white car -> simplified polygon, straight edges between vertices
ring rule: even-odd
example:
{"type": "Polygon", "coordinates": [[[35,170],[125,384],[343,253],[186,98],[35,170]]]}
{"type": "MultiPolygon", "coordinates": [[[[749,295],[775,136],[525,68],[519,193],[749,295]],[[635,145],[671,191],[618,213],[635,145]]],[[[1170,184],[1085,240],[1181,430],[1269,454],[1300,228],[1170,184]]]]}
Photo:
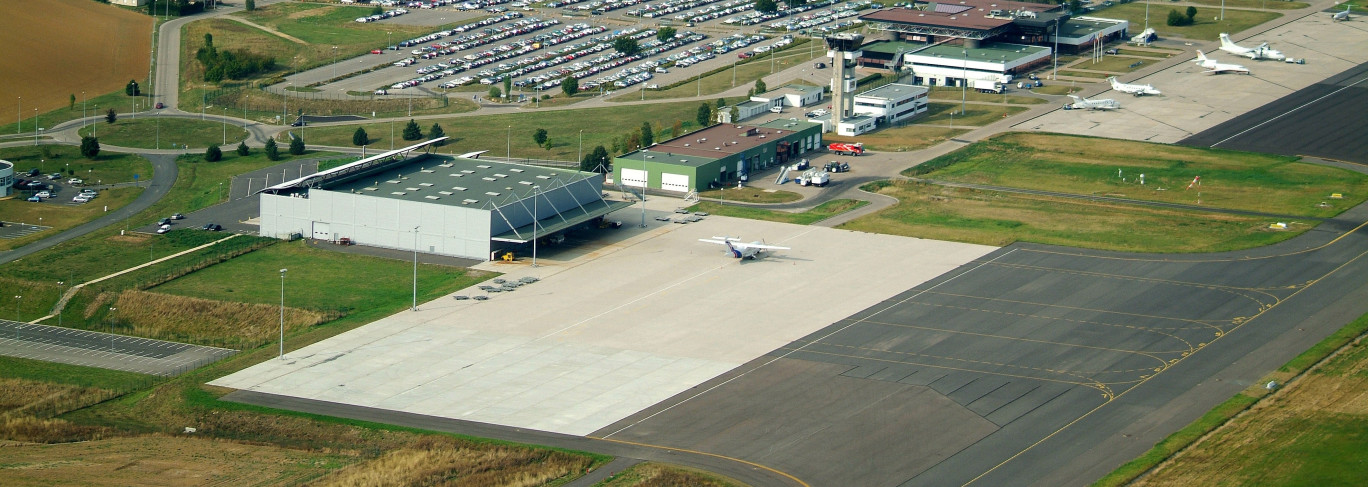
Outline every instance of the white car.
{"type": "Polygon", "coordinates": [[[160,226],[159,226],[157,230],[157,234],[162,234],[166,233],[171,230],[171,226],[168,224],[164,224],[160,226]]]}
{"type": "Polygon", "coordinates": [[[74,197],[72,201],[76,203],[84,203],[89,201],[90,199],[85,195],[76,195],[78,196],[74,197]]]}
{"type": "Polygon", "coordinates": [[[775,106],[770,108],[769,111],[773,113],[782,113],[783,108],[779,106],[775,106]]]}
{"type": "Polygon", "coordinates": [[[51,193],[48,191],[40,191],[42,192],[38,192],[35,196],[39,197],[44,199],[51,198],[51,193]]]}
{"type": "Polygon", "coordinates": [[[72,178],[67,181],[67,184],[71,184],[76,185],[83,184],[83,180],[78,178],[72,178]]]}

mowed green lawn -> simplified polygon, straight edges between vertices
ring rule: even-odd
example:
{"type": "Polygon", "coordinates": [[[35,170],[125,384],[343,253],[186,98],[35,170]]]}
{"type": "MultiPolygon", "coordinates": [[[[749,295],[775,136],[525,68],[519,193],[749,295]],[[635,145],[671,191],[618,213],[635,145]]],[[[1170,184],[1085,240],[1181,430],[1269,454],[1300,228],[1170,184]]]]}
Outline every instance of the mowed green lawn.
{"type": "Polygon", "coordinates": [[[976,90],[962,90],[956,87],[930,86],[929,98],[938,101],[959,101],[963,99],[970,101],[1016,104],[1043,104],[1047,100],[1031,96],[1016,95],[1011,93],[1024,93],[1024,90],[1017,90],[1014,84],[1003,94],[981,93],[976,90]]]}
{"type": "Polygon", "coordinates": [[[933,102],[928,104],[927,112],[913,119],[911,123],[944,125],[967,126],[980,126],[990,124],[1002,118],[1006,118],[1026,110],[1026,107],[1016,106],[965,105],[963,113],[961,113],[961,103],[933,102]]]}
{"type": "MultiPolygon", "coordinates": [[[[1160,38],[1178,38],[1202,41],[1216,41],[1220,32],[1236,33],[1271,20],[1281,17],[1282,13],[1245,10],[1226,8],[1224,20],[1212,20],[1221,14],[1218,6],[1197,7],[1198,11],[1193,25],[1185,26],[1168,26],[1165,22],[1169,10],[1176,10],[1185,15],[1186,6],[1172,5],[1163,5],[1156,3],[1150,6],[1150,27],[1155,29],[1160,38]]],[[[1142,2],[1131,2],[1097,10],[1089,14],[1097,17],[1128,20],[1137,32],[1145,26],[1145,12],[1146,4],[1142,2]]]]}
{"type": "MultiPolygon", "coordinates": [[[[931,179],[1091,195],[1102,195],[1141,200],[1189,204],[1198,204],[1198,192],[1203,206],[1301,216],[1330,217],[1368,198],[1368,176],[1347,170],[1299,162],[1295,158],[1242,152],[1052,134],[1013,133],[1000,135],[925,163],[928,168],[946,166],[921,176],[931,179]],[[1202,181],[1192,189],[1184,189],[1199,175],[1202,181]],[[1343,193],[1344,199],[1328,199],[1332,193],[1343,193]],[[1145,185],[1139,185],[1139,175],[1145,174],[1145,185]]],[[[914,168],[903,172],[908,176],[923,170],[914,168]]]]}
{"type": "Polygon", "coordinates": [[[135,120],[130,118],[119,119],[114,124],[100,123],[95,127],[87,127],[79,131],[82,136],[90,135],[94,131],[101,143],[121,147],[166,149],[175,147],[206,148],[212,144],[224,145],[223,141],[226,133],[227,145],[222,149],[228,150],[247,137],[247,132],[231,122],[225,124],[218,121],[181,118],[159,117],[140,117],[135,120]]]}
{"type": "MultiPolygon", "coordinates": [[[[218,300],[265,304],[279,304],[281,282],[278,269],[286,268],[286,305],[317,310],[350,312],[409,302],[413,296],[411,262],[335,252],[311,248],[303,240],[264,248],[185,276],[150,290],[156,292],[218,300]]],[[[418,291],[421,299],[432,299],[495,276],[491,273],[455,267],[421,264],[418,268],[418,291]]]]}
{"type": "Polygon", "coordinates": [[[1289,238],[1307,229],[1309,225],[1293,225],[1288,232],[1267,230],[1268,220],[1245,216],[1155,208],[1132,205],[953,188],[904,181],[869,184],[864,188],[899,199],[898,205],[838,226],[843,229],[999,246],[1019,241],[1130,252],[1211,252],[1263,246],[1289,238]]]}
{"type": "MultiPolygon", "coordinates": [[[[456,117],[419,120],[418,124],[426,136],[434,123],[439,123],[451,142],[438,149],[443,153],[460,153],[487,150],[489,156],[503,157],[511,144],[512,157],[572,161],[578,160],[580,135],[582,129],[584,154],[588,154],[597,144],[611,149],[613,139],[623,137],[628,131],[639,130],[643,122],[661,125],[657,129],[669,129],[675,120],[694,121],[700,101],[653,104],[647,109],[635,106],[610,107],[572,110],[556,110],[468,117],[456,117]],[[538,147],[532,136],[538,128],[546,129],[553,148],[549,149],[538,147]]],[[[366,129],[371,149],[384,150],[408,146],[414,143],[400,139],[406,122],[395,122],[392,127],[390,123],[374,123],[307,128],[306,140],[310,144],[352,146],[352,137],[358,126],[366,129]]]]}
{"type": "Polygon", "coordinates": [[[78,192],[74,190],[58,193],[52,202],[33,203],[20,198],[0,199],[0,219],[11,222],[19,222],[29,224],[38,224],[52,228],[15,239],[0,239],[0,251],[14,249],[92,220],[104,214],[107,209],[111,211],[122,207],[135,200],[144,190],[139,187],[123,187],[102,191],[96,199],[84,204],[68,204],[78,192]]]}
{"type": "Polygon", "coordinates": [[[252,12],[242,11],[234,15],[265,26],[330,51],[332,46],[338,46],[339,55],[355,54],[393,44],[403,40],[441,30],[439,26],[418,26],[401,23],[356,23],[355,18],[369,16],[372,6],[350,6],[330,5],[319,3],[283,2],[262,6],[252,12]]]}
{"type": "MultiPolygon", "coordinates": [[[[146,180],[152,176],[152,166],[148,160],[138,155],[103,151],[94,159],[82,158],[78,147],[63,145],[41,145],[0,148],[0,158],[14,163],[16,172],[27,171],[32,168],[38,168],[44,175],[59,172],[63,173],[62,182],[72,177],[81,178],[88,184],[95,184],[101,180],[105,184],[134,181],[134,175],[138,175],[140,180],[146,180]]],[[[60,193],[69,197],[74,196],[80,190],[60,193]]],[[[108,125],[101,123],[101,130],[108,125]]]]}

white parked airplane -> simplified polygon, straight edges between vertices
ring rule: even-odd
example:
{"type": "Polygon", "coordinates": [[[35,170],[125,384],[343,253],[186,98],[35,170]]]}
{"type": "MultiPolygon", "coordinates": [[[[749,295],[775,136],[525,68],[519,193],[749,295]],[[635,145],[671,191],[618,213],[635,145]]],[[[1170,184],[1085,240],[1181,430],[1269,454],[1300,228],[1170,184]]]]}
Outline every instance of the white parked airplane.
{"type": "Polygon", "coordinates": [[[1161,92],[1149,84],[1139,85],[1141,84],[1130,84],[1119,82],[1115,76],[1108,78],[1113,90],[1123,93],[1130,94],[1138,97],[1145,95],[1161,95],[1161,92]]]}
{"type": "Polygon", "coordinates": [[[1202,67],[1208,69],[1202,73],[1218,74],[1230,72],[1244,74],[1250,74],[1250,70],[1244,66],[1233,64],[1221,63],[1214,59],[1206,57],[1201,50],[1197,50],[1197,58],[1193,62],[1197,63],[1202,67]]]}
{"type": "Polygon", "coordinates": [[[787,247],[767,245],[760,241],[749,243],[740,242],[740,237],[719,237],[715,236],[710,239],[698,239],[702,242],[726,245],[733,258],[754,260],[760,253],[770,250],[788,250],[791,249],[787,247]]]}
{"type": "Polygon", "coordinates": [[[1341,12],[1337,12],[1332,15],[1332,21],[1345,21],[1350,19],[1350,13],[1351,5],[1347,4],[1344,6],[1346,7],[1345,11],[1341,12]]]}
{"type": "Polygon", "coordinates": [[[1064,109],[1068,110],[1075,109],[1104,110],[1109,110],[1118,109],[1121,107],[1120,103],[1112,99],[1100,99],[1092,100],[1079,97],[1075,95],[1067,95],[1074,100],[1074,103],[1064,105],[1064,109]]]}
{"type": "Polygon", "coordinates": [[[1268,59],[1281,61],[1286,60],[1286,56],[1278,50],[1271,49],[1266,42],[1252,48],[1242,47],[1232,41],[1227,33],[1220,33],[1219,38],[1221,43],[1220,50],[1242,56],[1255,60],[1264,59],[1268,59]]]}

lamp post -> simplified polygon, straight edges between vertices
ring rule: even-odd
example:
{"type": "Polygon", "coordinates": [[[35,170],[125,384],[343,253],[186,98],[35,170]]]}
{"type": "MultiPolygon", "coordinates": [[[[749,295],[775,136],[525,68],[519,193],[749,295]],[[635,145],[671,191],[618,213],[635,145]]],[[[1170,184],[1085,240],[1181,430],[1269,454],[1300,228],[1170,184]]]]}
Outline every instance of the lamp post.
{"type": "Polygon", "coordinates": [[[537,267],[536,259],[537,253],[537,243],[538,217],[538,197],[539,185],[533,185],[534,194],[533,192],[534,205],[532,217],[533,231],[533,244],[532,267],[537,267]]]}
{"type": "Polygon", "coordinates": [[[1053,60],[1051,80],[1057,80],[1058,49],[1058,44],[1059,34],[1058,30],[1060,25],[1060,21],[1057,17],[1055,20],[1054,39],[1054,46],[1052,53],[1053,60]]]}
{"type": "Polygon", "coordinates": [[[336,79],[336,52],[337,46],[333,45],[331,49],[332,49],[333,78],[336,79]]]}
{"type": "MultiPolygon", "coordinates": [[[[96,135],[98,125],[97,121],[92,121],[91,125],[92,131],[92,137],[96,137],[96,135]]],[[[98,114],[98,104],[93,105],[93,110],[98,114]]]]}
{"type": "Polygon", "coordinates": [[[511,159],[511,125],[509,125],[507,130],[506,149],[506,161],[511,159]]]}
{"type": "Polygon", "coordinates": [[[1145,5],[1145,12],[1144,23],[1145,31],[1149,30],[1148,21],[1149,2],[1150,1],[1146,0],[1145,5]]]}
{"type": "Polygon", "coordinates": [[[82,128],[88,123],[87,119],[88,115],[87,114],[87,104],[86,93],[83,89],[82,94],[83,111],[82,124],[82,128]]]}
{"type": "Polygon", "coordinates": [[[580,129],[578,133],[579,142],[578,159],[579,161],[583,161],[582,148],[582,135],[583,129],[580,129]]]}
{"type": "Polygon", "coordinates": [[[280,120],[282,125],[286,124],[287,114],[287,110],[288,90],[291,85],[292,87],[292,82],[287,83],[287,88],[282,91],[282,115],[280,120]]]}
{"type": "Polygon", "coordinates": [[[646,162],[643,157],[642,162],[643,168],[642,172],[643,182],[641,193],[641,203],[642,201],[641,209],[642,211],[640,228],[646,228],[646,208],[645,203],[646,197],[646,193],[649,177],[646,166],[646,162]]]}
{"type": "Polygon", "coordinates": [[[38,144],[39,131],[38,124],[39,126],[38,115],[38,109],[36,108],[34,109],[35,115],[35,119],[34,124],[35,128],[34,137],[34,145],[37,146],[38,144]]]}
{"type": "Polygon", "coordinates": [[[19,313],[20,303],[22,299],[22,295],[14,295],[15,300],[15,321],[20,321],[19,317],[19,313]]]}
{"type": "Polygon", "coordinates": [[[414,241],[413,266],[413,292],[412,311],[417,311],[416,303],[417,279],[417,263],[418,241],[418,231],[421,226],[414,226],[414,241]]]}
{"type": "MultiPolygon", "coordinates": [[[[63,318],[61,310],[58,311],[59,323],[59,327],[62,327],[63,318]]],[[[64,291],[64,287],[65,281],[58,281],[59,289],[64,291]]],[[[59,294],[59,298],[64,292],[59,294]]]]}
{"type": "Polygon", "coordinates": [[[202,100],[201,121],[205,121],[205,113],[207,110],[207,84],[202,84],[201,92],[202,96],[202,100]]]}
{"type": "Polygon", "coordinates": [[[391,135],[390,139],[391,145],[391,150],[394,150],[394,133],[395,135],[394,128],[394,121],[395,120],[391,119],[391,135]]]}
{"type": "Polygon", "coordinates": [[[285,280],[287,269],[283,268],[279,270],[281,281],[280,310],[279,359],[283,361],[283,348],[284,310],[285,280]]]}
{"type": "Polygon", "coordinates": [[[962,68],[962,78],[961,82],[962,86],[962,98],[961,115],[963,115],[966,107],[967,93],[967,86],[968,82],[967,77],[967,48],[962,50],[964,57],[962,68]]]}
{"type": "Polygon", "coordinates": [[[223,145],[226,145],[226,123],[227,113],[228,107],[223,107],[224,114],[222,119],[223,125],[223,145]]]}

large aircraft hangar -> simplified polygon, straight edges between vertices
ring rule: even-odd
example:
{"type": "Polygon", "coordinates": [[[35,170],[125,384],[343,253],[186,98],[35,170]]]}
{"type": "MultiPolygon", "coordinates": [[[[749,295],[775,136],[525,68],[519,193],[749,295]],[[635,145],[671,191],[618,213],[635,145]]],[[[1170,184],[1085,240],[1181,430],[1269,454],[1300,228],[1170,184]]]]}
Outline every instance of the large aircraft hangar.
{"type": "Polygon", "coordinates": [[[492,258],[494,249],[527,243],[594,220],[631,203],[605,200],[602,196],[602,176],[595,173],[491,161],[469,156],[445,156],[421,152],[438,139],[381,154],[266,188],[261,194],[260,235],[285,239],[295,235],[327,241],[346,241],[350,243],[483,260],[492,258]]]}

